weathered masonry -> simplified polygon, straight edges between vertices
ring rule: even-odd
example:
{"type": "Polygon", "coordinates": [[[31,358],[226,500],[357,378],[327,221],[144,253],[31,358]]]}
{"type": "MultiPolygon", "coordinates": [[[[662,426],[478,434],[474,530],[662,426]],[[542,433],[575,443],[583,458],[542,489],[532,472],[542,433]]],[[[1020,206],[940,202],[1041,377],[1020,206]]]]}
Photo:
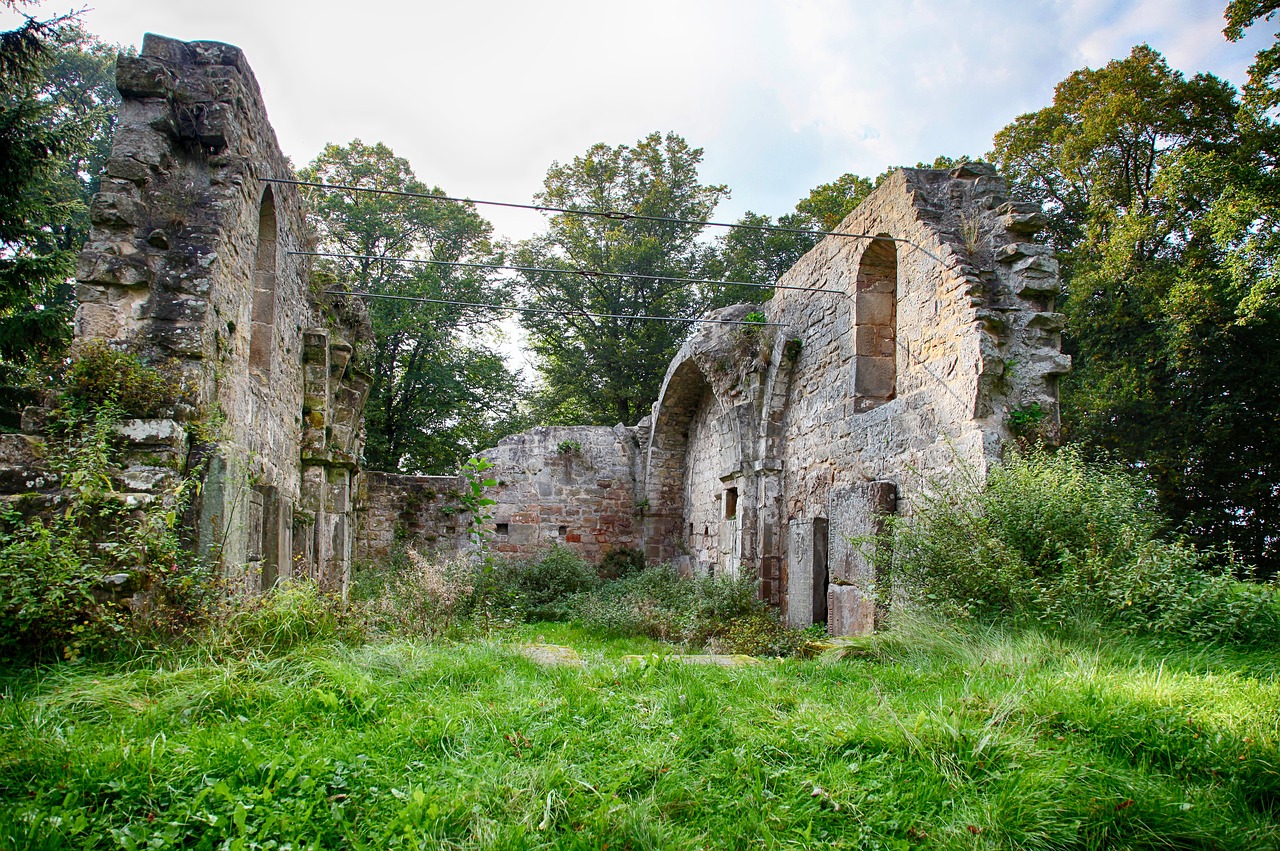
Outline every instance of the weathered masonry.
{"type": "Polygon", "coordinates": [[[888,514],[908,514],[918,496],[960,478],[981,479],[1017,432],[1057,440],[1057,378],[1071,367],[1059,348],[1063,318],[1052,304],[1059,291],[1058,268],[1048,248],[1027,241],[1044,222],[1038,208],[1008,201],[1006,185],[988,166],[967,164],[948,171],[903,169],[888,178],[838,229],[865,237],[826,237],[784,276],[770,302],[726,308],[716,318],[739,319],[763,311],[768,324],[759,326],[705,325],[692,335],[670,365],[653,413],[634,428],[541,430],[507,440],[489,453],[501,475],[497,528],[517,552],[558,540],[589,552],[612,546],[643,546],[648,559],[675,562],[685,573],[758,576],[761,596],[780,607],[793,626],[826,622],[834,635],[872,631],[877,615],[876,541],[888,514]],[[555,448],[568,439],[582,445],[580,457],[566,458],[555,448]],[[616,497],[619,485],[632,493],[631,517],[616,497]]]}
{"type": "MultiPolygon", "coordinates": [[[[304,573],[335,589],[344,586],[353,542],[351,484],[363,443],[362,411],[370,380],[352,360],[353,348],[370,334],[362,305],[316,295],[310,286],[308,264],[290,252],[307,248],[304,204],[295,187],[265,183],[264,178],[289,174],[252,73],[239,49],[215,42],[185,43],[148,34],[139,56],[118,59],[117,84],[124,101],[106,172],[91,209],[92,231],[79,259],[74,346],[97,340],[159,362],[177,363],[185,393],[163,419],[125,422],[121,436],[130,447],[120,481],[135,502],[147,502],[178,473],[203,470],[203,486],[192,518],[200,551],[220,560],[235,583],[248,592],[268,588],[281,578],[304,573]]],[[[31,434],[21,439],[28,448],[40,438],[31,434]]],[[[26,418],[37,432],[39,416],[26,418]]]]}
{"type": "MultiPolygon", "coordinates": [[[[636,425],[533,429],[483,453],[495,464],[493,543],[499,552],[521,555],[558,542],[597,559],[616,547],[633,547],[693,574],[757,577],[761,594],[797,626],[824,621],[836,635],[874,629],[879,599],[875,550],[884,519],[959,476],[981,478],[1020,430],[1056,440],[1058,376],[1070,368],[1060,351],[1059,278],[1050,250],[1030,240],[1043,220],[1038,209],[1008,200],[1005,183],[987,166],[965,164],[949,171],[902,169],[887,178],[837,230],[858,236],[827,237],[790,270],[767,303],[724,308],[720,319],[763,312],[765,325],[701,325],[671,363],[651,415],[636,425]]],[[[457,479],[361,471],[362,411],[369,385],[358,355],[371,330],[360,303],[322,295],[311,287],[303,200],[294,187],[269,180],[290,176],[252,74],[239,49],[215,42],[181,42],[148,35],[139,56],[119,59],[120,122],[78,273],[77,346],[94,339],[180,365],[189,400],[161,420],[127,422],[123,437],[137,449],[123,479],[141,498],[178,471],[203,469],[204,484],[194,521],[200,543],[247,592],[268,588],[280,578],[305,573],[336,589],[344,587],[352,558],[380,559],[399,541],[446,552],[466,549],[469,518],[459,510],[457,479]]],[[[38,487],[38,435],[5,436],[0,480],[38,487]]]]}

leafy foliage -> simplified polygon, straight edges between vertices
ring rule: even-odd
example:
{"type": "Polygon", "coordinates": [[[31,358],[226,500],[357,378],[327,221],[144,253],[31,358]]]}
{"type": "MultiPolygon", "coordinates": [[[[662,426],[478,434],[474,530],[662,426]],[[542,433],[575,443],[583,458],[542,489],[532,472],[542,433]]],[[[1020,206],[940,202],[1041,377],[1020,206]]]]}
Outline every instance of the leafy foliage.
{"type": "Polygon", "coordinates": [[[565,213],[552,215],[546,232],[516,246],[515,255],[519,265],[556,270],[596,270],[628,276],[618,277],[521,272],[525,304],[550,312],[522,317],[543,382],[536,405],[540,423],[633,424],[656,399],[665,368],[689,330],[684,323],[589,317],[587,313],[626,317],[634,315],[692,317],[703,311],[703,297],[693,285],[638,276],[703,277],[713,258],[713,249],[697,241],[702,226],[728,191],[724,186],[702,184],[697,173],[703,152],[675,134],[653,133],[631,145],[596,145],[567,164],[552,163],[536,203],[568,209],[617,211],[620,218],[583,217],[565,213]],[[690,224],[625,216],[672,218],[695,222],[690,224]]]}
{"type": "Polygon", "coordinates": [[[1167,535],[1164,521],[1156,509],[1154,494],[1128,473],[1086,462],[1077,450],[1065,449],[1053,455],[1041,452],[1015,457],[991,471],[983,489],[924,504],[910,526],[898,526],[893,546],[896,580],[924,603],[952,613],[984,619],[1012,618],[1079,625],[1098,624],[1128,632],[1157,634],[1201,641],[1231,641],[1267,645],[1280,639],[1280,599],[1275,588],[1237,581],[1209,554],[1167,535]]]}
{"type": "MultiPolygon", "coordinates": [[[[369,299],[368,307],[375,338],[369,352],[358,352],[375,379],[366,411],[368,464],[373,468],[416,473],[454,473],[461,459],[495,442],[496,438],[519,429],[520,383],[486,339],[498,318],[491,311],[449,304],[414,302],[414,298],[480,303],[504,301],[507,292],[489,271],[462,266],[393,262],[390,257],[453,263],[489,262],[496,257],[489,240],[492,228],[470,205],[360,192],[318,190],[311,193],[312,221],[318,232],[321,251],[359,256],[322,261],[320,271],[356,291],[403,297],[410,300],[369,299]]],[[[357,139],[346,146],[329,145],[301,175],[304,180],[415,193],[443,194],[443,190],[419,182],[407,162],[382,144],[366,145],[357,139]]]]}
{"type": "Polygon", "coordinates": [[[776,614],[756,596],[756,582],[748,578],[734,580],[710,577],[683,579],[668,565],[660,565],[625,575],[573,600],[570,609],[573,619],[591,628],[618,635],[641,636],[724,652],[757,653],[771,655],[791,655],[801,643],[800,634],[785,629],[778,621],[776,614]]]}
{"type": "Polygon", "coordinates": [[[45,659],[55,656],[73,659],[83,655],[110,655],[189,632],[203,620],[220,591],[210,567],[194,559],[182,539],[182,516],[191,494],[189,481],[180,480],[148,506],[135,507],[114,487],[114,440],[119,410],[100,405],[89,418],[64,427],[64,443],[49,460],[63,491],[56,501],[35,493],[26,498],[25,513],[11,506],[0,520],[0,658],[45,659]],[[148,608],[136,611],[124,600],[117,599],[116,588],[128,595],[143,592],[148,596],[148,608]]]}
{"type": "Polygon", "coordinates": [[[1231,85],[1207,73],[1186,78],[1149,47],[1139,46],[1125,59],[1074,73],[1057,86],[1053,105],[1019,118],[995,136],[995,160],[1012,179],[1015,195],[1044,204],[1050,218],[1048,236],[1063,262],[1068,333],[1064,341],[1077,366],[1062,382],[1064,431],[1070,440],[1125,461],[1151,476],[1167,511],[1207,546],[1231,545],[1268,575],[1280,567],[1280,430],[1280,377],[1256,366],[1280,357],[1280,299],[1275,270],[1277,208],[1275,178],[1277,130],[1272,119],[1240,107],[1231,85]]]}
{"type": "Polygon", "coordinates": [[[86,415],[103,406],[108,406],[123,416],[140,417],[156,417],[183,397],[175,370],[161,370],[143,361],[137,354],[111,348],[101,340],[92,340],[79,348],[68,369],[61,402],[63,411],[74,415],[86,415]]]}
{"type": "Polygon", "coordinates": [[[88,207],[109,151],[119,99],[114,86],[115,49],[75,26],[72,15],[45,21],[30,19],[18,30],[0,34],[0,422],[13,426],[20,407],[32,400],[40,361],[60,354],[70,336],[71,289],[67,283],[72,274],[75,255],[88,234],[88,207]]]}

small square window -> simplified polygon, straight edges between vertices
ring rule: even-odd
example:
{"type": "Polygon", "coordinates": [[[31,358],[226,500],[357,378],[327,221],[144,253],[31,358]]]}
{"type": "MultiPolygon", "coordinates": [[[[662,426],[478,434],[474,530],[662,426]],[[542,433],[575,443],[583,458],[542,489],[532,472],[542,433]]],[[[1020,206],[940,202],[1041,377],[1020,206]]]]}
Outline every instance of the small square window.
{"type": "Polygon", "coordinates": [[[736,518],[737,509],[738,493],[737,488],[728,488],[725,493],[724,506],[724,519],[732,519],[736,518]]]}
{"type": "Polygon", "coordinates": [[[567,534],[567,526],[562,525],[558,527],[558,535],[561,537],[565,537],[567,534]]]}
{"type": "Polygon", "coordinates": [[[496,523],[496,534],[505,536],[509,534],[509,523],[496,523]]]}

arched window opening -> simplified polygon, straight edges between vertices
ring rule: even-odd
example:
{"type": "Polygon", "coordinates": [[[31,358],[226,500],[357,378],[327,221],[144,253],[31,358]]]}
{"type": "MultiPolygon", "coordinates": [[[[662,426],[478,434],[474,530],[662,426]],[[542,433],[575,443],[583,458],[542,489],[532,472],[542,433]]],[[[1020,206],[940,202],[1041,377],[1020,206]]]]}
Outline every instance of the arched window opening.
{"type": "Polygon", "coordinates": [[[897,273],[896,243],[881,234],[866,247],[859,264],[854,296],[854,383],[855,411],[869,410],[894,398],[896,394],[896,365],[897,273]]]}
{"type": "Polygon", "coordinates": [[[273,357],[275,345],[275,322],[277,275],[277,224],[272,189],[268,186],[264,191],[260,209],[258,238],[253,277],[252,308],[249,357],[250,374],[261,381],[270,381],[273,369],[273,357]]]}

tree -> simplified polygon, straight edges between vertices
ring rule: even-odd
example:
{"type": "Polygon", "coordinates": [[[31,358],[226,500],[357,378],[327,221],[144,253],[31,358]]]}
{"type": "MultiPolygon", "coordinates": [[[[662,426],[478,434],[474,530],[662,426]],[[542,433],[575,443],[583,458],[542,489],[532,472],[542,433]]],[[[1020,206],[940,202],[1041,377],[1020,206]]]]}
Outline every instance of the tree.
{"type": "MultiPolygon", "coordinates": [[[[833,231],[875,187],[870,180],[847,172],[834,181],[818,186],[797,203],[793,212],[780,216],[776,222],[769,216],[749,211],[735,223],[743,227],[731,230],[716,240],[720,263],[710,272],[721,279],[759,284],[773,284],[822,238],[814,231],[833,231]]],[[[772,290],[746,286],[726,286],[710,293],[710,306],[762,302],[772,297],[772,290]]]]}
{"type": "Polygon", "coordinates": [[[547,313],[527,313],[523,319],[543,382],[538,401],[538,418],[544,422],[634,423],[644,415],[656,399],[666,367],[690,329],[688,324],[627,318],[635,315],[693,317],[701,312],[707,300],[697,286],[658,277],[698,278],[712,268],[714,248],[697,240],[704,223],[728,191],[724,186],[702,184],[697,173],[703,154],[676,134],[653,133],[630,146],[597,144],[568,164],[552,163],[536,203],[568,209],[616,211],[619,217],[601,218],[559,213],[550,217],[546,232],[520,243],[515,252],[519,265],[556,270],[609,272],[622,277],[544,272],[521,272],[524,305],[547,313]],[[629,216],[680,219],[694,224],[629,216]]]}
{"type": "MultiPolygon", "coordinates": [[[[375,381],[366,410],[367,462],[372,468],[415,473],[453,473],[464,458],[489,445],[514,428],[522,389],[518,380],[483,339],[499,317],[491,311],[457,305],[371,298],[368,305],[375,338],[369,352],[361,354],[375,381]]],[[[390,257],[453,263],[484,263],[492,260],[491,225],[469,205],[344,190],[311,192],[312,218],[322,251],[358,257],[327,259],[317,264],[319,279],[347,284],[353,290],[375,294],[478,303],[501,302],[508,294],[489,270],[447,265],[393,262],[390,257]]],[[[408,163],[382,144],[366,145],[357,139],[344,147],[330,144],[300,175],[303,180],[415,193],[445,194],[418,181],[408,163]]]]}
{"type": "Polygon", "coordinates": [[[1263,207],[1247,189],[1265,175],[1256,140],[1266,136],[1245,127],[1233,87],[1208,73],[1186,79],[1145,44],[1101,69],[1077,71],[1058,85],[1052,105],[1015,121],[996,135],[994,158],[1011,180],[1014,195],[1043,204],[1051,219],[1047,234],[1063,262],[1069,349],[1077,366],[1062,382],[1064,429],[1069,439],[1125,461],[1149,475],[1169,513],[1205,544],[1230,544],[1268,573],[1277,568],[1280,516],[1280,373],[1259,367],[1280,358],[1280,317],[1264,264],[1246,260],[1263,207]]]}
{"type": "MultiPolygon", "coordinates": [[[[29,17],[21,28],[0,34],[0,423],[16,425],[17,410],[31,398],[31,372],[41,360],[60,354],[70,336],[71,286],[75,256],[88,233],[88,206],[109,150],[119,99],[114,87],[115,48],[104,44],[64,16],[42,22],[29,17]]],[[[14,9],[18,4],[9,0],[3,4],[14,9]]]]}

